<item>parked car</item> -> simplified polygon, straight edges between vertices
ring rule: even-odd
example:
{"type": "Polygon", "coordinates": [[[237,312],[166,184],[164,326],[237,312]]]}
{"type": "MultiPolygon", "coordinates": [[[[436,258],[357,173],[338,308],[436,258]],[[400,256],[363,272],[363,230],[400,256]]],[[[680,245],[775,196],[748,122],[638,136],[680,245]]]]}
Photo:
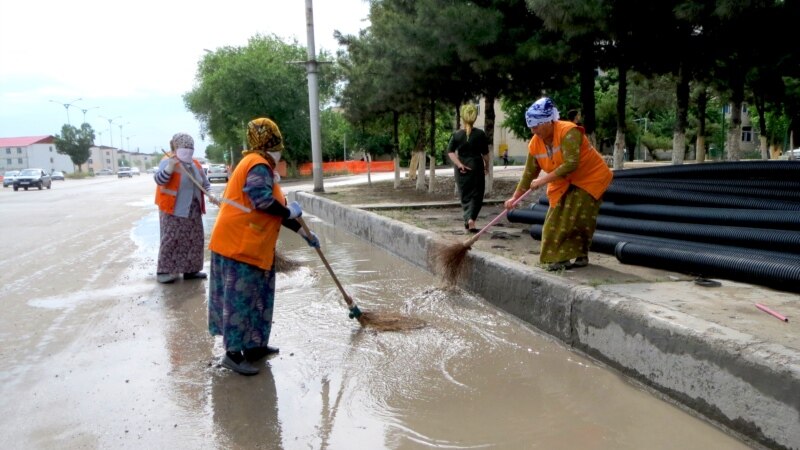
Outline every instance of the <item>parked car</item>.
{"type": "Polygon", "coordinates": [[[52,182],[50,175],[42,169],[38,168],[31,169],[23,169],[15,179],[13,185],[14,192],[21,188],[27,191],[29,187],[37,187],[40,191],[44,187],[50,190],[52,182]]]}
{"type": "Polygon", "coordinates": [[[146,168],[146,173],[151,174],[155,174],[157,172],[158,168],[156,167],[151,167],[147,169],[146,168]]]}
{"type": "Polygon", "coordinates": [[[97,171],[95,175],[100,176],[109,175],[113,175],[114,173],[111,169],[105,168],[98,171],[97,171]]]}
{"type": "Polygon", "coordinates": [[[227,167],[224,165],[213,165],[208,168],[207,177],[210,183],[216,180],[221,180],[227,183],[229,178],[227,167]]]}
{"type": "Polygon", "coordinates": [[[65,180],[65,176],[63,172],[59,171],[53,171],[51,175],[51,180],[59,180],[63,181],[65,180]]]}
{"type": "Polygon", "coordinates": [[[117,174],[118,178],[126,177],[131,178],[132,178],[132,172],[130,167],[123,167],[125,166],[118,168],[117,174]]]}
{"type": "Polygon", "coordinates": [[[14,180],[19,173],[20,171],[15,170],[13,171],[7,171],[4,173],[3,180],[3,187],[5,188],[13,185],[14,180]]]}
{"type": "Polygon", "coordinates": [[[131,173],[134,175],[141,175],[140,169],[137,167],[131,167],[131,173]]]}

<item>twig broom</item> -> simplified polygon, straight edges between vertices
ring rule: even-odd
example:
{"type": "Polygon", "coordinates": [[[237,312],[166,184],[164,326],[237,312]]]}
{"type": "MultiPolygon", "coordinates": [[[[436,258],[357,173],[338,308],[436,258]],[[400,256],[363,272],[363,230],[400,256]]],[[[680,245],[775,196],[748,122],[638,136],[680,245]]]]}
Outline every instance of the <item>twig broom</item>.
{"type": "MultiPolygon", "coordinates": [[[[481,235],[507,215],[509,209],[505,209],[499,214],[472,237],[463,242],[456,242],[442,247],[435,256],[435,261],[443,277],[448,284],[453,285],[457,280],[463,268],[463,264],[466,258],[468,252],[481,235]]],[[[515,206],[525,198],[531,192],[530,188],[513,202],[512,207],[515,206]]]]}
{"type": "MultiPolygon", "coordinates": [[[[426,324],[423,321],[392,313],[379,313],[361,311],[352,298],[346,291],[339,280],[321,249],[315,248],[316,251],[342,295],[349,310],[349,317],[357,320],[362,327],[370,327],[382,331],[399,331],[420,328],[426,324]]],[[[296,219],[308,236],[311,236],[311,232],[302,217],[296,219]]]]}

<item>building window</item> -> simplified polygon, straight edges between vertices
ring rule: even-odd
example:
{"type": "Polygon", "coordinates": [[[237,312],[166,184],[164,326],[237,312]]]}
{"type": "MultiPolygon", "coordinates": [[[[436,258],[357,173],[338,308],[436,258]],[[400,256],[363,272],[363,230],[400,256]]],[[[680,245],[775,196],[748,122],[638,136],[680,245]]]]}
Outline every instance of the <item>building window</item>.
{"type": "Polygon", "coordinates": [[[747,114],[748,112],[748,107],[746,103],[743,103],[741,109],[742,114],[747,114]]]}
{"type": "Polygon", "coordinates": [[[107,158],[106,161],[107,164],[110,164],[111,162],[111,160],[107,158]]]}
{"type": "Polygon", "coordinates": [[[53,152],[53,148],[51,145],[49,148],[50,153],[51,152],[53,152]]]}
{"type": "Polygon", "coordinates": [[[54,162],[52,156],[50,159],[51,164],[52,163],[54,162]]]}
{"type": "Polygon", "coordinates": [[[88,161],[89,164],[92,164],[93,163],[92,158],[89,158],[88,161]]]}
{"type": "Polygon", "coordinates": [[[12,164],[12,160],[13,159],[9,158],[5,161],[7,161],[7,165],[11,165],[12,164]]]}
{"type": "Polygon", "coordinates": [[[21,164],[23,163],[23,159],[22,158],[18,158],[18,163],[21,164]]]}
{"type": "Polygon", "coordinates": [[[10,154],[11,152],[11,148],[6,148],[6,154],[10,154]]]}
{"type": "Polygon", "coordinates": [[[21,154],[22,153],[22,149],[18,147],[17,150],[17,154],[21,154]]]}
{"type": "Polygon", "coordinates": [[[725,104],[723,107],[723,114],[728,115],[730,112],[730,106],[729,104],[725,104]]]}
{"type": "Polygon", "coordinates": [[[752,142],[752,137],[753,139],[752,132],[752,127],[746,126],[742,128],[742,142],[752,142]]]}
{"type": "Polygon", "coordinates": [[[110,152],[108,151],[106,151],[106,156],[109,156],[110,154],[110,152]]]}

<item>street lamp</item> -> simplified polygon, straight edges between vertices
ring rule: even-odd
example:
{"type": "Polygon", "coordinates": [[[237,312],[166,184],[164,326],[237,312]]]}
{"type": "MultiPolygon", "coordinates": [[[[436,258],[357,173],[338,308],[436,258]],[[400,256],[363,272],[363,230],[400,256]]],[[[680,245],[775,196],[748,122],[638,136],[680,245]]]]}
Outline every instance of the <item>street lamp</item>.
{"type": "Polygon", "coordinates": [[[60,104],[65,107],[66,113],[67,113],[68,125],[71,125],[70,121],[69,112],[69,107],[71,106],[75,106],[72,104],[83,99],[82,98],[78,98],[67,103],[61,103],[53,100],[49,100],[49,102],[60,104]]]}
{"type": "Polygon", "coordinates": [[[109,129],[110,147],[113,147],[113,130],[111,126],[113,121],[117,119],[121,118],[121,116],[118,116],[114,118],[108,118],[103,116],[99,116],[99,117],[107,120],[109,124],[109,129]]]}
{"type": "MultiPolygon", "coordinates": [[[[641,145],[640,143],[641,139],[641,135],[640,133],[637,139],[637,146],[642,157],[643,161],[647,161],[647,155],[646,151],[642,152],[641,149],[641,145]]],[[[646,134],[647,130],[648,122],[648,118],[646,117],[642,117],[644,118],[634,119],[634,122],[638,122],[643,120],[645,124],[644,127],[644,133],[642,134],[646,134]]]]}
{"type": "Polygon", "coordinates": [[[130,151],[130,139],[131,137],[135,137],[137,135],[128,135],[130,136],[126,136],[126,139],[128,151],[130,151]]]}
{"type": "Polygon", "coordinates": [[[122,131],[124,125],[130,124],[130,122],[126,122],[126,123],[118,125],[120,129],[120,146],[124,145],[123,144],[122,142],[123,138],[122,131]]]}
{"type": "Polygon", "coordinates": [[[98,109],[100,107],[90,107],[92,108],[81,109],[81,110],[83,114],[83,123],[86,123],[86,113],[90,110],[94,109],[98,109]]]}

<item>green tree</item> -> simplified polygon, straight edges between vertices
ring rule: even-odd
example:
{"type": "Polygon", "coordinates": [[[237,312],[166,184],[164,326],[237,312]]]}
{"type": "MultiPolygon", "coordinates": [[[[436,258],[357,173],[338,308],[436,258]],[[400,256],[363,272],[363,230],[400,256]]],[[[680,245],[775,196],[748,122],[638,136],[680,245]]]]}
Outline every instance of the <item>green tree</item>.
{"type": "Polygon", "coordinates": [[[91,126],[87,123],[83,123],[80,129],[67,124],[63,125],[61,132],[54,137],[54,142],[58,153],[69,156],[74,165],[78,167],[78,172],[82,172],[82,165],[87,162],[90,156],[90,150],[94,143],[95,134],[91,126]]]}
{"type": "MultiPolygon", "coordinates": [[[[296,42],[285,43],[276,36],[264,36],[258,35],[250,39],[246,47],[225,47],[205,55],[198,65],[196,87],[184,95],[185,104],[200,122],[204,133],[208,133],[216,144],[228,149],[235,149],[234,156],[238,159],[245,140],[245,127],[247,122],[258,117],[267,117],[276,121],[280,128],[285,142],[284,158],[290,162],[303,162],[311,160],[308,100],[305,66],[291,63],[306,60],[306,50],[296,42]]],[[[334,95],[338,69],[324,64],[320,76],[320,102],[325,105],[334,95]]],[[[318,58],[322,61],[331,59],[324,51],[318,58]]]]}

